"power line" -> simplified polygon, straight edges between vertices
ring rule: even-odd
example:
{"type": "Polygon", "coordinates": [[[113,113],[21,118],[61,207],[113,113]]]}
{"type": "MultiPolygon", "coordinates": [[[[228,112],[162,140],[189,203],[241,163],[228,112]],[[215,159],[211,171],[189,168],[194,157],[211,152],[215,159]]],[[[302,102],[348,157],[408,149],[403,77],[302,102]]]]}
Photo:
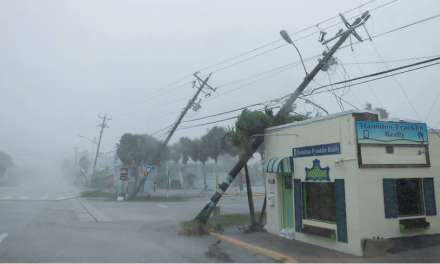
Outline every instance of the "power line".
{"type": "MultiPolygon", "coordinates": [[[[440,60],[440,57],[436,57],[438,58],[431,59],[416,63],[403,66],[395,68],[385,71],[383,71],[359,77],[344,81],[342,81],[332,84],[335,85],[343,84],[345,83],[366,78],[372,77],[385,74],[391,72],[407,68],[419,65],[424,64],[435,61],[440,60]]],[[[314,92],[315,91],[332,85],[324,85],[322,86],[314,89],[309,93],[313,94],[314,92]]],[[[393,74],[395,75],[390,75],[388,76],[393,76],[398,74],[393,74]]]]}
{"type": "Polygon", "coordinates": [[[428,118],[432,110],[432,109],[435,104],[440,93],[440,88],[436,96],[434,101],[433,102],[427,115],[424,122],[426,123],[426,121],[428,118]]]}
{"type": "MultiPolygon", "coordinates": [[[[414,112],[421,121],[422,119],[418,113],[417,112],[414,106],[408,96],[405,90],[402,86],[400,82],[398,81],[396,77],[393,76],[393,78],[397,83],[398,85],[401,89],[408,101],[414,112]]],[[[385,65],[386,69],[390,69],[389,68],[382,58],[377,49],[374,43],[371,40],[371,43],[378,56],[383,63],[385,65]]]]}
{"type": "Polygon", "coordinates": [[[74,151],[71,151],[67,152],[60,152],[44,153],[26,153],[12,154],[10,155],[17,156],[23,156],[40,155],[53,155],[64,154],[68,154],[75,153],[74,151]]]}
{"type": "MultiPolygon", "coordinates": [[[[435,18],[440,17],[440,14],[433,16],[402,26],[395,29],[390,30],[371,37],[372,39],[375,38],[386,35],[399,30],[430,20],[435,18]]],[[[207,100],[211,100],[219,97],[223,95],[234,91],[250,85],[259,81],[270,77],[289,69],[290,68],[287,68],[267,76],[259,79],[250,83],[240,86],[234,89],[210,98],[207,100]]],[[[136,125],[165,116],[180,111],[180,109],[175,111],[174,111],[167,114],[152,118],[143,121],[132,125],[136,125]]],[[[350,46],[350,44],[347,45],[340,48],[340,49],[345,48],[350,46]]],[[[354,45],[361,42],[355,42],[351,45],[354,45]]],[[[350,80],[350,81],[357,80],[358,78],[350,80]]],[[[310,59],[314,57],[310,57],[310,58],[306,59],[306,61],[310,59]]],[[[337,83],[333,85],[341,84],[341,82],[337,83]]],[[[297,65],[291,66],[293,67],[299,65],[298,63],[297,65]]],[[[414,66],[418,64],[416,64],[411,65],[414,66]]],[[[423,62],[421,63],[427,63],[425,62],[427,61],[423,62]]],[[[315,56],[319,56],[321,55],[317,55],[315,56]]],[[[366,77],[370,77],[372,76],[368,76],[366,77]]],[[[278,67],[281,68],[283,67],[278,67]]]]}
{"type": "MultiPolygon", "coordinates": [[[[242,63],[255,58],[261,56],[278,49],[285,46],[290,45],[288,44],[284,44],[279,46],[251,57],[235,63],[224,67],[218,70],[213,71],[213,73],[224,70],[242,63]]],[[[314,35],[320,32],[322,30],[319,30],[302,37],[295,40],[293,40],[293,42],[297,42],[298,41],[314,35]]],[[[398,0],[394,0],[375,8],[370,10],[370,12],[377,9],[397,1],[398,0]]],[[[328,29],[343,23],[344,22],[339,22],[325,28],[323,29],[328,29]]],[[[314,26],[309,27],[308,29],[313,28],[324,22],[321,22],[314,26]]],[[[270,43],[274,43],[283,40],[281,39],[278,40],[270,43]]],[[[296,33],[291,34],[288,36],[292,36],[300,32],[296,32],[296,33]]],[[[347,19],[351,19],[357,17],[357,15],[354,16],[347,19]]],[[[332,18],[333,19],[339,17],[339,15],[332,18]]],[[[343,13],[344,14],[348,12],[350,11],[343,13]]],[[[198,70],[201,71],[203,70],[198,70]]]]}
{"type": "MultiPolygon", "coordinates": [[[[376,99],[380,104],[381,106],[382,104],[382,107],[386,108],[382,103],[374,92],[370,84],[371,83],[367,83],[368,86],[371,92],[376,99]]],[[[365,75],[362,69],[358,63],[357,65],[358,67],[358,68],[363,76],[365,76],[365,75]]],[[[354,51],[352,51],[352,54],[356,62],[357,63],[357,59],[355,55],[354,51]]]]}
{"type": "MultiPolygon", "coordinates": [[[[357,83],[351,85],[352,87],[355,86],[368,82],[369,82],[382,79],[409,72],[429,67],[440,64],[440,62],[439,62],[431,64],[427,65],[426,65],[416,68],[400,72],[384,76],[369,80],[357,83]]],[[[320,87],[316,88],[310,92],[311,93],[303,96],[307,96],[313,93],[313,94],[317,94],[325,92],[328,92],[326,91],[319,91],[315,93],[314,91],[315,91],[320,89],[324,87],[320,87]]],[[[338,87],[340,88],[335,88],[334,90],[342,89],[345,87],[338,87]]],[[[381,74],[384,74],[390,71],[385,71],[387,72],[381,72],[381,74]]],[[[374,75],[378,75],[380,74],[376,74],[374,75]]],[[[360,79],[358,78],[357,78],[355,79],[360,79]]],[[[368,77],[367,75],[366,77],[368,77]]]]}
{"type": "MultiPolygon", "coordinates": [[[[233,57],[214,64],[198,70],[200,72],[214,67],[225,63],[251,53],[278,42],[282,40],[281,38],[277,40],[273,41],[263,45],[256,48],[233,57]]],[[[156,90],[140,98],[131,101],[123,105],[109,110],[109,112],[113,112],[119,109],[130,105],[157,92],[167,88],[175,84],[192,76],[192,73],[170,84],[156,90]]],[[[338,15],[325,20],[301,30],[289,35],[292,36],[316,27],[321,24],[340,17],[338,15]]],[[[377,0],[373,0],[341,13],[345,14],[362,7],[367,5],[376,1],[377,0]]],[[[370,12],[388,5],[398,0],[394,0],[374,8],[370,10],[370,12]]],[[[312,33],[299,39],[295,40],[296,41],[303,39],[312,35],[316,34],[316,32],[312,33]]],[[[230,65],[226,67],[213,72],[216,72],[236,65],[240,63],[236,63],[237,64],[230,65]]],[[[325,28],[327,29],[342,23],[340,22],[325,28]]],[[[269,52],[267,51],[262,53],[257,56],[253,56],[253,58],[263,55],[269,52]]],[[[272,51],[282,47],[280,46],[270,51],[272,51]]],[[[240,62],[241,63],[250,59],[245,60],[240,62]]],[[[287,44],[283,44],[285,45],[281,45],[284,46],[287,44]]]]}

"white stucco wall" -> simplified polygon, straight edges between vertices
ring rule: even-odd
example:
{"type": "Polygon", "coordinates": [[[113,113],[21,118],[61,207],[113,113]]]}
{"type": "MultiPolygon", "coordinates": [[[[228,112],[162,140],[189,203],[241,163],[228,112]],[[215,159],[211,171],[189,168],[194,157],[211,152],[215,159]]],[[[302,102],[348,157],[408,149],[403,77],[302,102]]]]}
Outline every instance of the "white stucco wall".
{"type": "MultiPolygon", "coordinates": [[[[356,187],[357,183],[356,171],[357,169],[356,147],[354,119],[351,115],[346,115],[320,121],[269,131],[265,137],[266,149],[266,160],[278,156],[292,156],[292,148],[340,142],[341,146],[341,155],[333,155],[294,158],[294,169],[293,178],[298,179],[305,180],[305,167],[311,168],[313,159],[319,159],[322,167],[330,166],[329,176],[332,182],[336,179],[344,179],[345,183],[348,239],[348,243],[340,242],[301,233],[295,233],[295,239],[301,241],[332,249],[357,255],[362,255],[359,238],[361,234],[359,224],[358,199],[356,187]],[[337,158],[348,159],[337,169],[335,168],[334,162],[337,158]],[[297,134],[286,136],[270,136],[275,134],[297,134]]],[[[277,234],[282,222],[282,201],[279,195],[281,188],[281,179],[274,174],[267,173],[267,178],[276,178],[276,185],[275,190],[277,199],[274,206],[269,206],[267,210],[268,214],[268,232],[277,234]]],[[[308,224],[322,227],[331,228],[336,230],[336,224],[330,224],[307,220],[303,220],[303,224],[308,224]]],[[[270,192],[269,185],[267,185],[267,192],[270,192]]]]}
{"type": "MultiPolygon", "coordinates": [[[[301,233],[295,233],[295,239],[320,246],[356,255],[362,255],[361,239],[380,236],[386,238],[424,234],[440,233],[440,216],[427,216],[427,221],[432,225],[430,229],[408,232],[402,232],[399,228],[399,219],[386,219],[384,209],[383,178],[414,178],[433,177],[436,195],[436,203],[438,208],[440,204],[440,180],[439,176],[440,162],[440,137],[433,133],[429,133],[429,148],[431,164],[431,168],[358,168],[355,120],[351,113],[346,115],[267,131],[265,139],[266,151],[266,161],[273,157],[286,156],[292,156],[292,148],[341,142],[341,154],[294,158],[294,168],[293,179],[301,179],[304,183],[305,175],[305,168],[311,168],[313,159],[319,159],[322,167],[330,166],[330,178],[332,182],[336,179],[345,179],[345,189],[348,243],[340,242],[301,233]],[[334,162],[336,158],[344,160],[338,169],[335,168],[334,162]],[[282,136],[272,136],[277,134],[282,134],[282,136]]],[[[418,149],[424,151],[424,148],[418,148],[394,147],[394,154],[385,154],[385,147],[362,147],[362,159],[364,164],[422,164],[426,162],[425,154],[418,155],[418,149]]],[[[267,210],[268,232],[277,235],[282,224],[281,176],[271,173],[266,173],[268,179],[275,179],[273,190],[275,197],[275,206],[268,206],[267,210]]],[[[336,229],[336,225],[302,219],[304,224],[336,229]]],[[[266,184],[267,194],[271,192],[270,184],[266,184]]]]}
{"type": "Polygon", "coordinates": [[[361,146],[362,162],[364,164],[426,164],[426,156],[424,152],[420,156],[417,151],[425,152],[425,147],[404,147],[394,146],[394,154],[387,154],[385,146],[361,146]]]}
{"type": "MultiPolygon", "coordinates": [[[[361,210],[359,219],[361,224],[362,236],[366,238],[370,238],[379,236],[385,238],[440,233],[440,216],[426,216],[427,221],[430,222],[430,228],[413,231],[400,231],[399,226],[399,219],[406,219],[412,217],[386,219],[385,214],[383,192],[383,178],[426,178],[430,177],[434,178],[434,187],[436,195],[436,205],[439,209],[440,202],[439,198],[440,184],[439,172],[440,166],[440,138],[434,133],[428,133],[431,167],[427,168],[410,168],[362,169],[358,169],[358,192],[361,210]]],[[[407,154],[413,153],[415,148],[407,148],[407,154]]],[[[397,155],[395,159],[400,159],[403,157],[397,155]]],[[[424,154],[416,156],[425,158],[424,154]]],[[[398,149],[396,146],[395,151],[398,149]]]]}

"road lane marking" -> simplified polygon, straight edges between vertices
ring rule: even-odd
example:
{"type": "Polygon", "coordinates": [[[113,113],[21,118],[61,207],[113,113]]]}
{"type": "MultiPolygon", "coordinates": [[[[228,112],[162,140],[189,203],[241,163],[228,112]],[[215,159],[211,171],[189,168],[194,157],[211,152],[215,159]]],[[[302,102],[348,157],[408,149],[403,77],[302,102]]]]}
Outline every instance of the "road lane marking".
{"type": "Polygon", "coordinates": [[[51,188],[50,190],[49,189],[44,197],[40,197],[41,200],[46,200],[48,197],[50,192],[51,192],[51,188]]]}
{"type": "Polygon", "coordinates": [[[157,204],[159,207],[164,208],[168,208],[168,206],[159,204],[157,204]]]}
{"type": "Polygon", "coordinates": [[[19,199],[24,200],[26,200],[30,198],[27,196],[23,196],[19,199]]]}
{"type": "Polygon", "coordinates": [[[2,240],[6,238],[8,235],[8,233],[4,233],[0,235],[0,242],[2,242],[2,240]]]}
{"type": "Polygon", "coordinates": [[[63,197],[57,197],[56,200],[62,200],[66,198],[63,197]]]}
{"type": "Polygon", "coordinates": [[[10,199],[13,197],[11,196],[5,196],[1,198],[0,197],[1,200],[5,200],[10,199]]]}
{"type": "Polygon", "coordinates": [[[284,262],[285,263],[298,263],[293,257],[277,252],[273,251],[263,248],[249,244],[245,242],[222,235],[216,233],[210,232],[211,235],[219,238],[228,242],[255,252],[259,254],[264,255],[273,259],[284,262]]]}

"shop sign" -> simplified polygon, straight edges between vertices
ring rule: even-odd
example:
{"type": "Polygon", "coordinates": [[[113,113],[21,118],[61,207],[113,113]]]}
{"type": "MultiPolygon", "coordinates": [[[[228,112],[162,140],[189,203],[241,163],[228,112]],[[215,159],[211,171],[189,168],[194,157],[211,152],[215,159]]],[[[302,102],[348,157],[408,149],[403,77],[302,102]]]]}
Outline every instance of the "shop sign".
{"type": "Polygon", "coordinates": [[[310,168],[305,167],[306,176],[305,181],[311,181],[309,180],[316,181],[330,181],[329,172],[329,168],[328,166],[323,168],[323,167],[320,166],[320,160],[316,159],[314,160],[313,161],[313,166],[310,168]]]}
{"type": "Polygon", "coordinates": [[[319,156],[328,155],[341,154],[341,149],[339,141],[338,143],[334,143],[319,145],[309,146],[297,148],[293,148],[293,158],[305,157],[314,156],[319,156]]]}
{"type": "Polygon", "coordinates": [[[420,123],[406,123],[384,122],[380,122],[356,121],[357,133],[357,140],[358,144],[400,144],[423,145],[428,145],[427,127],[426,124],[420,123]]]}
{"type": "Polygon", "coordinates": [[[120,172],[120,180],[127,180],[128,173],[129,169],[125,167],[121,167],[120,172]]]}

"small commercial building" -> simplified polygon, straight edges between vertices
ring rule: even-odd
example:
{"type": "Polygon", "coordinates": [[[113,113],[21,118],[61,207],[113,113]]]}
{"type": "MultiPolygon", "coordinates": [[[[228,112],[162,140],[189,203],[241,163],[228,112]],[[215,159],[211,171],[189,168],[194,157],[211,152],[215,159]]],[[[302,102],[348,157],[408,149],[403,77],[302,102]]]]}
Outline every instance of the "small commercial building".
{"type": "Polygon", "coordinates": [[[268,128],[265,134],[266,158],[265,166],[266,178],[266,192],[268,197],[267,220],[267,231],[273,234],[356,255],[362,256],[366,239],[381,239],[428,234],[440,233],[440,218],[437,214],[437,206],[440,195],[440,137],[436,131],[428,130],[426,124],[399,120],[395,122],[380,120],[376,111],[353,110],[299,122],[268,128]]]}

